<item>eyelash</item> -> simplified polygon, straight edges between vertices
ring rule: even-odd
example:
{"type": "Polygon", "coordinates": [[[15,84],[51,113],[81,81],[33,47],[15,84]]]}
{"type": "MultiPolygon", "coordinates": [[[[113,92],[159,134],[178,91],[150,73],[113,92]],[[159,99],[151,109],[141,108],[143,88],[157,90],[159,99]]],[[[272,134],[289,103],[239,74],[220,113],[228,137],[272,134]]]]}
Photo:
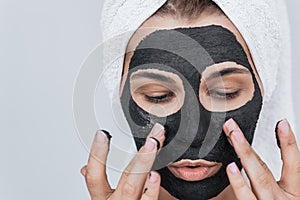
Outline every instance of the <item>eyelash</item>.
{"type": "MultiPolygon", "coordinates": [[[[241,90],[238,90],[234,92],[229,93],[225,93],[217,91],[213,91],[207,91],[208,95],[214,98],[222,100],[228,100],[236,98],[239,95],[240,91],[241,90]]],[[[169,93],[159,96],[151,96],[144,94],[144,96],[148,102],[155,103],[155,104],[162,103],[166,103],[170,101],[174,96],[174,94],[173,92],[169,92],[169,93]]]]}
{"type": "Polygon", "coordinates": [[[222,100],[228,100],[233,99],[239,95],[240,91],[241,90],[238,90],[234,92],[229,93],[225,93],[217,91],[211,90],[213,91],[208,91],[208,95],[214,98],[222,100]]]}
{"type": "Polygon", "coordinates": [[[169,92],[169,93],[159,96],[151,96],[144,94],[145,97],[148,102],[154,103],[158,104],[156,103],[165,103],[169,101],[174,97],[174,93],[173,92],[169,92]]]}

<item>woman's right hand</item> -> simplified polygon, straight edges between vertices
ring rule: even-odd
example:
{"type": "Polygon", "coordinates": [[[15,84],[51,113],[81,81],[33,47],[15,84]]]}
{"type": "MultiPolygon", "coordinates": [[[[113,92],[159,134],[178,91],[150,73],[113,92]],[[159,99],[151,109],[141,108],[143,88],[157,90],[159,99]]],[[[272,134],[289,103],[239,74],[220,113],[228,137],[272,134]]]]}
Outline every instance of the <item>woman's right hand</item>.
{"type": "Polygon", "coordinates": [[[128,199],[157,200],[158,198],[160,187],[160,175],[156,172],[150,171],[156,157],[157,151],[161,148],[165,138],[163,125],[156,124],[155,125],[148,136],[146,142],[126,168],[120,179],[116,189],[112,189],[108,181],[106,171],[106,162],[109,149],[109,142],[110,138],[109,134],[102,131],[97,131],[93,143],[88,161],[88,164],[81,169],[81,173],[85,178],[88,190],[92,200],[117,199],[128,199]]]}

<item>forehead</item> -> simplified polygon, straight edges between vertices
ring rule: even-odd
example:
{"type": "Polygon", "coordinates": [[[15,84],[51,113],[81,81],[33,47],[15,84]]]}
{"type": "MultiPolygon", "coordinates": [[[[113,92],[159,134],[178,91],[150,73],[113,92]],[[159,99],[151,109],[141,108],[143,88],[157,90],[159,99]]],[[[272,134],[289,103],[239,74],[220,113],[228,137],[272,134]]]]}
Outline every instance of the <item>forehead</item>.
{"type": "Polygon", "coordinates": [[[162,17],[156,16],[151,17],[142,24],[138,30],[134,33],[129,42],[127,46],[126,54],[123,69],[123,74],[126,74],[128,72],[129,64],[133,55],[135,50],[140,42],[147,36],[152,33],[159,30],[166,30],[180,28],[203,27],[203,26],[216,25],[221,26],[233,33],[245,52],[252,69],[253,69],[255,76],[258,81],[260,88],[263,94],[263,87],[258,74],[255,68],[254,64],[252,60],[251,55],[246,43],[240,33],[230,20],[224,15],[214,15],[208,14],[210,15],[202,14],[198,19],[191,21],[182,20],[175,18],[167,16],[162,17]]]}
{"type": "Polygon", "coordinates": [[[148,35],[156,31],[161,30],[166,30],[180,28],[187,28],[200,27],[212,25],[216,25],[221,26],[227,29],[233,33],[236,37],[238,41],[243,47],[245,51],[249,53],[247,46],[240,33],[227,17],[223,15],[207,15],[203,14],[198,19],[191,22],[184,20],[176,19],[172,17],[164,16],[165,17],[155,16],[151,17],[142,24],[139,28],[133,35],[130,40],[127,46],[127,52],[131,52],[135,50],[139,43],[148,35]]]}
{"type": "Polygon", "coordinates": [[[187,61],[200,71],[202,71],[208,66],[218,63],[228,61],[232,61],[242,65],[250,69],[249,62],[241,45],[236,39],[235,35],[227,29],[221,26],[211,25],[209,26],[186,28],[180,28],[169,30],[160,30],[152,33],[142,40],[140,44],[137,47],[131,60],[130,67],[131,70],[137,66],[147,63],[159,63],[167,65],[180,67],[188,65],[187,61]]]}
{"type": "Polygon", "coordinates": [[[141,41],[147,36],[156,31],[161,30],[167,30],[179,28],[186,28],[201,27],[213,25],[221,26],[231,32],[235,35],[237,40],[243,48],[252,67],[254,68],[254,65],[252,61],[250,53],[244,40],[239,32],[231,22],[225,15],[209,14],[205,14],[200,15],[198,19],[191,21],[182,20],[177,18],[174,18],[170,16],[165,16],[161,17],[156,15],[151,17],[142,24],[139,28],[133,35],[130,40],[127,46],[126,55],[123,70],[124,73],[127,73],[128,71],[129,64],[133,55],[133,53],[141,41]]]}

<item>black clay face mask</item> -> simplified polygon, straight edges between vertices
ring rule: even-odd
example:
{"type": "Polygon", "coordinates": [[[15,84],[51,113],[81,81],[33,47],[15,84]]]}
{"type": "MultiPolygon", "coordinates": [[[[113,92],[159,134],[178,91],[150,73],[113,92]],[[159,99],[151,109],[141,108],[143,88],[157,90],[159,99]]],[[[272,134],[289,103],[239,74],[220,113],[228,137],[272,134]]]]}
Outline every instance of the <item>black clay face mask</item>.
{"type": "Polygon", "coordinates": [[[158,122],[165,126],[166,138],[164,146],[158,155],[153,168],[159,172],[162,180],[161,185],[173,196],[180,199],[208,199],[216,196],[228,186],[229,182],[225,170],[227,165],[232,162],[236,162],[240,169],[242,168],[240,161],[233,148],[229,143],[222,128],[225,121],[232,118],[239,124],[248,142],[252,143],[253,135],[262,105],[262,96],[257,81],[243,49],[233,33],[223,27],[214,25],[205,27],[187,28],[182,28],[170,30],[159,30],[149,35],[138,45],[130,62],[129,69],[121,97],[121,102],[124,113],[132,132],[137,148],[140,149],[154,124],[158,122]],[[253,97],[238,108],[222,112],[210,111],[204,107],[199,99],[199,89],[203,72],[212,65],[230,61],[242,66],[251,73],[254,89],[253,97]],[[133,100],[130,79],[132,74],[139,71],[153,69],[174,74],[181,79],[185,91],[183,104],[178,111],[164,117],[160,117],[146,111],[133,100]],[[220,170],[212,176],[199,181],[186,181],[175,176],[166,165],[184,159],[194,160],[201,159],[209,161],[222,163],[220,170]]]}

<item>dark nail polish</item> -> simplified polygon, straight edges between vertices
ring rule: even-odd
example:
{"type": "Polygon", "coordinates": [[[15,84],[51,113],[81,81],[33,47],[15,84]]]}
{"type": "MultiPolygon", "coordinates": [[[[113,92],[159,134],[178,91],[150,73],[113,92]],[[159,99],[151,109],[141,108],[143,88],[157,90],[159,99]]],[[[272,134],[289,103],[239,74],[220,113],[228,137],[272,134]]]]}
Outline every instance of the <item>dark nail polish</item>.
{"type": "Polygon", "coordinates": [[[157,145],[157,150],[161,149],[160,148],[160,144],[159,140],[155,139],[157,138],[151,137],[149,137],[156,141],[157,145]]]}
{"type": "Polygon", "coordinates": [[[284,120],[281,120],[277,122],[275,129],[275,133],[277,145],[280,149],[281,148],[280,143],[280,141],[278,135],[278,127],[279,123],[283,121],[284,120]]]}
{"type": "Polygon", "coordinates": [[[107,137],[109,141],[112,137],[109,132],[105,130],[101,130],[104,134],[105,132],[105,134],[107,137]]]}
{"type": "Polygon", "coordinates": [[[148,189],[149,188],[145,188],[143,192],[144,193],[146,193],[148,189]]]}

